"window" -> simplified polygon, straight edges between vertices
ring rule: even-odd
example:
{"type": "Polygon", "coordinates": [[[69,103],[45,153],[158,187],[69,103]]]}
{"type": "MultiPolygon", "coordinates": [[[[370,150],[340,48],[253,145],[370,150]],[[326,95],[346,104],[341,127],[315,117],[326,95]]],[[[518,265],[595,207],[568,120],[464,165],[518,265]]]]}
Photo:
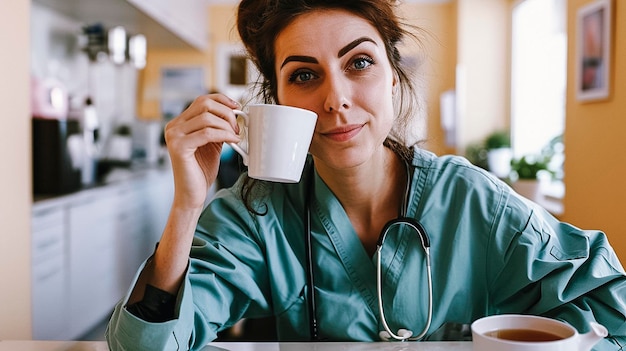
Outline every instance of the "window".
{"type": "MultiPolygon", "coordinates": [[[[515,159],[526,155],[536,155],[541,153],[543,149],[552,144],[563,135],[565,120],[565,109],[567,50],[566,11],[566,0],[521,0],[514,6],[512,16],[511,95],[511,128],[513,152],[515,159]]],[[[562,177],[562,144],[557,143],[556,153],[552,160],[552,165],[557,173],[557,179],[562,177]]],[[[561,197],[562,191],[557,190],[556,196],[561,197]]]]}

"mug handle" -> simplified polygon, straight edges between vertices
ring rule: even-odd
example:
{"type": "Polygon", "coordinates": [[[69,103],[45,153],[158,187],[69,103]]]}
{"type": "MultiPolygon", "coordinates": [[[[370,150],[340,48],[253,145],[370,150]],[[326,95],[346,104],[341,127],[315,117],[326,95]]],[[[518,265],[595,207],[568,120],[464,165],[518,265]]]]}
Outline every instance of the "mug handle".
{"type": "Polygon", "coordinates": [[[232,110],[238,116],[237,121],[240,129],[240,133],[241,139],[240,143],[228,143],[232,148],[242,156],[243,165],[248,166],[249,156],[247,151],[239,145],[244,142],[247,150],[248,145],[247,134],[247,128],[249,121],[249,116],[244,112],[240,110],[232,110]],[[240,119],[240,116],[242,121],[243,119],[243,123],[239,123],[240,119]]]}

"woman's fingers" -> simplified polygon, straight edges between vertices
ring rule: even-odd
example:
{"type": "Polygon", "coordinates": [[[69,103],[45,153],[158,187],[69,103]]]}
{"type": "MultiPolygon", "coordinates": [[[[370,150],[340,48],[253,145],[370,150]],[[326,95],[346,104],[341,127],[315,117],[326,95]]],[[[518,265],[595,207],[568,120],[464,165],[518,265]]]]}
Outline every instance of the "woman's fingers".
{"type": "Polygon", "coordinates": [[[205,129],[217,130],[226,132],[227,135],[230,135],[230,140],[224,140],[228,142],[232,142],[237,139],[237,135],[233,129],[230,123],[224,119],[213,115],[206,112],[193,118],[188,120],[184,123],[179,126],[181,132],[187,134],[193,133],[205,129]]]}
{"type": "Polygon", "coordinates": [[[236,116],[232,110],[239,108],[239,104],[235,101],[222,94],[212,94],[210,95],[204,95],[195,99],[188,109],[181,114],[181,120],[186,121],[194,118],[205,113],[209,113],[226,121],[230,124],[232,129],[238,132],[237,127],[236,116]]]}
{"type": "Polygon", "coordinates": [[[235,143],[239,142],[238,137],[231,131],[206,127],[207,128],[198,129],[185,133],[181,133],[177,136],[168,138],[168,141],[172,149],[181,149],[188,150],[188,152],[192,152],[205,145],[212,143],[216,143],[220,145],[224,142],[235,143]]]}
{"type": "Polygon", "coordinates": [[[187,154],[193,152],[198,148],[209,143],[217,143],[221,145],[223,142],[232,143],[238,143],[240,140],[231,127],[228,122],[216,117],[205,113],[181,124],[174,124],[166,126],[165,136],[167,145],[174,150],[180,150],[187,154]]]}
{"type": "Polygon", "coordinates": [[[208,143],[239,142],[239,138],[237,135],[238,129],[236,120],[236,116],[230,106],[238,105],[226,96],[220,94],[206,95],[198,98],[179,116],[168,123],[165,129],[165,136],[167,145],[180,144],[179,139],[194,136],[185,142],[186,147],[197,148],[208,143]],[[224,105],[226,103],[231,105],[224,105]]]}

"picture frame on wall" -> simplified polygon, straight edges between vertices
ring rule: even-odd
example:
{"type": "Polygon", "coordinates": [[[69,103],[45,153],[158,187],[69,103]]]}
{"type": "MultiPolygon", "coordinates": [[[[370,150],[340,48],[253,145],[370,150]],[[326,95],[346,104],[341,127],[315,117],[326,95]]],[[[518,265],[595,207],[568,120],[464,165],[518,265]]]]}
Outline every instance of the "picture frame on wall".
{"type": "Polygon", "coordinates": [[[580,8],[577,13],[576,52],[576,94],[578,101],[582,102],[604,100],[610,97],[610,83],[612,32],[612,0],[597,0],[580,8]]]}
{"type": "Polygon", "coordinates": [[[217,85],[216,87],[219,92],[227,95],[236,100],[243,100],[250,92],[250,87],[254,84],[254,80],[258,73],[251,61],[247,57],[243,46],[238,44],[219,44],[217,52],[216,63],[217,67],[216,72],[217,85]]]}

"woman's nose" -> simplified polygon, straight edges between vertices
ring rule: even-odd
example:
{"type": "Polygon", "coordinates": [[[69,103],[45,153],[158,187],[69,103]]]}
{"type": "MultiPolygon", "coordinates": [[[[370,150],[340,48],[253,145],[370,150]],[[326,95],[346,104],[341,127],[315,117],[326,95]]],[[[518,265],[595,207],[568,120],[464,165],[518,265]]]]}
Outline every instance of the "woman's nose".
{"type": "Polygon", "coordinates": [[[324,104],[324,110],[327,112],[337,112],[345,109],[349,109],[351,105],[350,98],[350,88],[349,84],[340,77],[336,77],[330,76],[327,81],[326,88],[327,89],[326,96],[324,104]]]}

